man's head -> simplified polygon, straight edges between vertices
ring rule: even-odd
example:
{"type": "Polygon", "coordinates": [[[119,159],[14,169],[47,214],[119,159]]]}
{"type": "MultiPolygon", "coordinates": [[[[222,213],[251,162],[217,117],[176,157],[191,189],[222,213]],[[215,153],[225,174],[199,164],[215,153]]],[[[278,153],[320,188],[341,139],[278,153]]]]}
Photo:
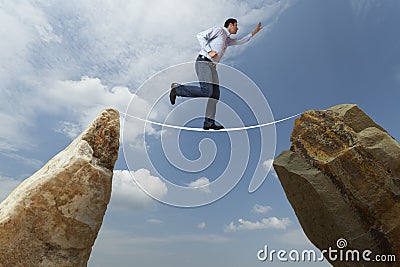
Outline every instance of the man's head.
{"type": "Polygon", "coordinates": [[[230,18],[226,20],[224,24],[224,27],[227,28],[228,32],[231,34],[236,34],[238,30],[237,24],[237,20],[233,18],[230,18]]]}

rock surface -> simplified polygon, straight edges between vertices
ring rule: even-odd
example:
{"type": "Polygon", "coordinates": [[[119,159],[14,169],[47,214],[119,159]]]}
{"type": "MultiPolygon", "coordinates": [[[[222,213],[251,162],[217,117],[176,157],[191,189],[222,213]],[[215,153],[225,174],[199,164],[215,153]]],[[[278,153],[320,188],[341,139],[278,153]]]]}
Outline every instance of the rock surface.
{"type": "Polygon", "coordinates": [[[83,133],[72,142],[68,147],[53,158],[42,168],[18,186],[0,205],[0,266],[86,266],[95,240],[101,225],[111,194],[113,168],[118,156],[119,142],[119,113],[111,108],[102,112],[83,133]]]}
{"type": "MultiPolygon", "coordinates": [[[[307,236],[316,246],[322,250],[330,248],[337,249],[337,239],[344,238],[347,242],[347,246],[343,250],[359,249],[360,253],[366,249],[372,250],[371,259],[378,254],[392,254],[396,255],[397,263],[387,263],[383,266],[399,266],[400,262],[400,144],[355,105],[346,104],[333,107],[323,111],[308,111],[296,120],[291,138],[292,145],[289,151],[285,151],[274,160],[274,166],[288,199],[294,210],[307,236]]],[[[380,266],[377,262],[355,261],[334,261],[326,257],[335,266],[380,266]]]]}

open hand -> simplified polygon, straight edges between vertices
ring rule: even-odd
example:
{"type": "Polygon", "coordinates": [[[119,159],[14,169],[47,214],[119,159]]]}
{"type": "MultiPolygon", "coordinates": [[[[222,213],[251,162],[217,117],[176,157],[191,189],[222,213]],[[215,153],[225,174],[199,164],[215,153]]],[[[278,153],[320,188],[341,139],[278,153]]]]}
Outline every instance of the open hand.
{"type": "Polygon", "coordinates": [[[261,26],[261,22],[259,22],[255,30],[253,30],[252,34],[253,36],[257,33],[262,29],[261,26]]]}

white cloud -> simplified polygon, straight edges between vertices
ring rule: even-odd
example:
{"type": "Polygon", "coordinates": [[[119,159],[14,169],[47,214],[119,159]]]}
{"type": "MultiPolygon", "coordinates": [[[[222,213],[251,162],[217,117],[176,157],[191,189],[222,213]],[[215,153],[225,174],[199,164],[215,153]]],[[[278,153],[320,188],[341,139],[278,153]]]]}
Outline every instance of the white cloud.
{"type": "Polygon", "coordinates": [[[252,212],[257,213],[265,214],[266,213],[271,210],[272,210],[272,207],[270,206],[264,206],[257,204],[255,204],[252,210],[252,212]]]}
{"type": "Polygon", "coordinates": [[[206,223],[204,222],[199,223],[197,226],[199,229],[205,229],[206,227],[206,223]]]}
{"type": "Polygon", "coordinates": [[[57,36],[52,31],[52,27],[47,20],[44,12],[27,1],[4,1],[0,10],[0,20],[2,24],[0,31],[0,37],[2,41],[0,44],[0,61],[4,63],[0,67],[0,117],[2,122],[2,126],[0,130],[0,149],[4,151],[15,150],[19,148],[28,148],[32,147],[31,137],[27,134],[29,128],[34,124],[32,120],[37,113],[36,107],[30,103],[37,97],[32,97],[32,91],[35,96],[39,93],[43,92],[44,88],[35,89],[46,83],[48,76],[42,73],[42,66],[39,66],[37,61],[32,57],[33,53],[39,58],[43,55],[38,49],[39,44],[46,43],[48,47],[52,41],[57,40],[57,36]]]}
{"type": "Polygon", "coordinates": [[[276,178],[278,178],[278,176],[273,166],[273,162],[274,160],[272,159],[268,159],[270,160],[267,160],[263,162],[263,166],[265,170],[269,171],[270,174],[276,178]]]}
{"type": "Polygon", "coordinates": [[[191,187],[196,188],[207,193],[211,193],[210,188],[209,190],[209,186],[210,182],[209,179],[205,177],[202,177],[198,179],[189,183],[188,186],[191,187]]]}
{"type": "Polygon", "coordinates": [[[110,204],[117,209],[129,210],[133,210],[152,207],[157,202],[145,193],[136,185],[132,176],[142,184],[149,192],[152,196],[159,197],[164,197],[167,193],[167,188],[160,178],[150,175],[149,171],[145,169],[139,169],[139,170],[131,172],[127,170],[114,170],[111,201],[110,204]]]}
{"type": "MultiPolygon", "coordinates": [[[[80,81],[56,81],[54,87],[48,90],[47,94],[43,97],[42,102],[55,103],[46,105],[46,109],[56,112],[63,113],[69,111],[69,118],[75,120],[75,122],[68,122],[64,121],[60,123],[60,127],[56,131],[61,132],[71,137],[80,133],[99,113],[103,109],[107,107],[112,107],[124,113],[129,103],[134,96],[127,87],[118,86],[111,88],[103,84],[99,78],[82,77],[80,81]]],[[[138,142],[137,138],[143,134],[145,125],[143,121],[128,118],[129,122],[123,127],[125,137],[123,141],[135,143],[138,142]]],[[[135,94],[135,105],[130,106],[130,112],[141,118],[146,118],[148,112],[151,108],[151,104],[135,94]]],[[[150,125],[146,125],[146,134],[158,134],[150,125]]],[[[157,113],[152,112],[154,118],[157,113]]]]}
{"type": "MultiPolygon", "coordinates": [[[[31,144],[29,136],[20,128],[28,129],[31,124],[27,118],[21,115],[17,114],[10,114],[2,113],[0,107],[0,119],[2,126],[0,129],[0,150],[9,152],[12,151],[16,151],[20,148],[29,148],[35,146],[31,144]]],[[[4,99],[0,92],[0,102],[1,104],[1,99],[5,100],[4,99]]]]}
{"type": "Polygon", "coordinates": [[[239,231],[248,230],[273,229],[286,229],[291,223],[290,219],[288,218],[284,218],[280,219],[275,217],[271,217],[269,218],[265,218],[260,221],[253,222],[242,219],[238,219],[238,223],[237,225],[232,222],[227,226],[225,227],[224,232],[234,232],[239,231]]]}
{"type": "Polygon", "coordinates": [[[265,170],[269,170],[271,167],[272,169],[273,159],[269,159],[269,160],[264,161],[262,164],[265,170]]]}
{"type": "Polygon", "coordinates": [[[152,224],[162,224],[163,222],[163,221],[156,219],[149,219],[145,221],[152,224]]]}
{"type": "Polygon", "coordinates": [[[66,121],[60,121],[58,127],[54,129],[55,132],[64,134],[65,135],[71,139],[73,139],[77,137],[83,130],[82,126],[78,124],[66,121]]]}
{"type": "Polygon", "coordinates": [[[272,159],[270,159],[265,161],[262,163],[262,167],[263,166],[265,170],[269,171],[269,172],[273,177],[278,178],[278,176],[275,170],[274,171],[273,162],[274,160],[272,159]]]}
{"type": "Polygon", "coordinates": [[[0,21],[3,23],[0,31],[0,37],[2,41],[0,45],[0,61],[7,64],[1,64],[0,79],[0,83],[3,91],[14,80],[20,76],[26,75],[28,72],[32,71],[32,64],[29,60],[29,56],[30,50],[36,42],[40,42],[40,34],[36,29],[46,28],[47,22],[43,14],[40,9],[34,8],[31,4],[26,1],[7,1],[2,3],[2,7],[0,10],[0,21]]]}

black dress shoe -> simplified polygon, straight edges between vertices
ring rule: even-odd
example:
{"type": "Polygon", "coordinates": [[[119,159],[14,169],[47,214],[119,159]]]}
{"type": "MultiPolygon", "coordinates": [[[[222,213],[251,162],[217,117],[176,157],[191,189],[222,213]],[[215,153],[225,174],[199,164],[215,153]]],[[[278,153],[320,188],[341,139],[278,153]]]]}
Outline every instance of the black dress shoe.
{"type": "Polygon", "coordinates": [[[177,95],[176,91],[176,87],[177,87],[181,84],[176,83],[172,83],[171,86],[170,96],[169,94],[171,104],[174,105],[176,100],[177,95]]]}
{"type": "Polygon", "coordinates": [[[212,125],[208,126],[203,126],[203,129],[206,130],[211,130],[209,129],[214,130],[219,130],[224,129],[224,126],[220,125],[216,125],[214,122],[212,125]]]}

